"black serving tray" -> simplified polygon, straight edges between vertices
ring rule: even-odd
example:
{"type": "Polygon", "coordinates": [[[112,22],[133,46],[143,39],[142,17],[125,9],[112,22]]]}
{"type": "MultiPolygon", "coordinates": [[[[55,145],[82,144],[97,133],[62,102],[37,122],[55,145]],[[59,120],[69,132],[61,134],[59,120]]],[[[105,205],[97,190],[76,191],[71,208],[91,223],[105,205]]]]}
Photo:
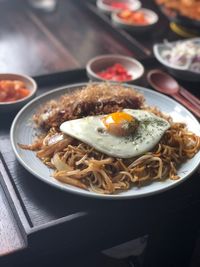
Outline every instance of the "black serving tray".
{"type": "MultiPolygon", "coordinates": [[[[175,188],[160,194],[149,197],[130,200],[105,200],[85,197],[64,192],[50,186],[44,183],[32,175],[19,164],[15,156],[10,143],[9,132],[14,115],[10,115],[4,122],[0,132],[0,184],[3,188],[8,202],[13,213],[15,222],[17,224],[26,244],[24,251],[27,258],[30,253],[42,253],[64,249],[66,255],[73,255],[75,252],[84,250],[97,251],[111,247],[144,235],[149,235],[149,243],[154,245],[159,242],[157,238],[160,230],[165,241],[172,243],[171,234],[181,242],[188,238],[187,230],[195,232],[197,228],[197,211],[200,199],[200,181],[197,172],[191,178],[175,188]],[[181,220],[186,220],[187,224],[181,225],[181,220]],[[179,223],[179,231],[177,234],[176,228],[179,223]],[[159,220],[159,228],[157,223],[159,220]],[[169,241],[167,236],[170,236],[169,241]]],[[[78,69],[69,71],[34,77],[39,85],[38,95],[63,85],[88,81],[85,69],[78,69]]],[[[147,260],[153,259],[152,252],[154,248],[150,245],[147,251],[147,260]]],[[[169,247],[173,254],[173,243],[169,247]]],[[[142,80],[140,85],[145,84],[142,80]]]]}

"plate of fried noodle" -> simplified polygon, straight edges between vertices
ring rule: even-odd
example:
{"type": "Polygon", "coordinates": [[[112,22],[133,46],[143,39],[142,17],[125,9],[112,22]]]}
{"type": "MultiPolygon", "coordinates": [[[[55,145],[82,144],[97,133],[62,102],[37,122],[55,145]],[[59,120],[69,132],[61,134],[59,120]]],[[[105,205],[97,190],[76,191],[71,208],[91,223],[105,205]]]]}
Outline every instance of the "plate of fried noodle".
{"type": "Polygon", "coordinates": [[[12,123],[10,135],[12,147],[17,158],[21,165],[37,178],[50,185],[67,192],[89,197],[115,199],[122,199],[135,198],[147,196],[165,191],[178,185],[189,177],[197,168],[200,162],[200,124],[188,110],[172,99],[152,90],[134,85],[105,83],[86,83],[70,85],[56,89],[37,97],[20,110],[12,123]],[[166,121],[170,125],[153,148],[137,156],[126,158],[112,156],[102,152],[92,146],[65,133],[61,132],[60,125],[64,122],[92,116],[102,116],[122,111],[124,109],[139,110],[146,111],[166,121]]]}

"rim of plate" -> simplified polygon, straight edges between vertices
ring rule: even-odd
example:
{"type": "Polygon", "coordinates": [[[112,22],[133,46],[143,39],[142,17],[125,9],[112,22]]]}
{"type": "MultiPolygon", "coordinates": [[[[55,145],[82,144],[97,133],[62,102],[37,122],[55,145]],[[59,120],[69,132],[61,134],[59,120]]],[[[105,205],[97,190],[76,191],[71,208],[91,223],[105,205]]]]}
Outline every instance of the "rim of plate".
{"type": "MultiPolygon", "coordinates": [[[[67,184],[59,183],[60,184],[55,183],[53,179],[48,181],[45,177],[40,176],[37,172],[32,170],[20,156],[16,148],[14,137],[14,132],[18,121],[23,113],[33,104],[37,102],[40,106],[39,100],[56,93],[56,92],[67,91],[66,92],[71,90],[80,88],[88,84],[88,81],[83,83],[72,84],[60,87],[59,87],[43,94],[35,98],[28,103],[18,112],[13,121],[10,130],[10,137],[12,148],[14,152],[17,159],[23,167],[27,170],[34,176],[38,178],[42,181],[46,183],[63,191],[77,195],[81,196],[94,198],[99,199],[109,199],[113,200],[132,199],[137,199],[142,197],[146,197],[158,194],[173,188],[180,184],[188,178],[198,167],[200,163],[200,155],[198,162],[192,170],[186,175],[178,180],[174,181],[172,183],[165,186],[157,190],[144,193],[140,194],[123,195],[117,194],[111,194],[107,195],[95,193],[93,192],[87,191],[83,189],[81,191],[77,191],[77,188],[72,186],[68,187],[67,188],[67,184]]],[[[158,96],[179,106],[185,112],[189,115],[190,119],[192,119],[194,123],[199,124],[199,131],[200,129],[200,125],[198,121],[190,111],[186,109],[186,108],[176,101],[158,92],[156,92],[151,89],[146,88],[141,86],[133,85],[123,83],[124,86],[132,88],[140,92],[144,93],[145,97],[145,92],[149,92],[154,95],[158,96]]],[[[102,82],[94,82],[98,84],[102,82]]],[[[48,169],[48,166],[43,165],[48,169]]],[[[59,98],[60,94],[56,97],[59,98]]],[[[35,151],[29,151],[34,152],[35,151]]]]}

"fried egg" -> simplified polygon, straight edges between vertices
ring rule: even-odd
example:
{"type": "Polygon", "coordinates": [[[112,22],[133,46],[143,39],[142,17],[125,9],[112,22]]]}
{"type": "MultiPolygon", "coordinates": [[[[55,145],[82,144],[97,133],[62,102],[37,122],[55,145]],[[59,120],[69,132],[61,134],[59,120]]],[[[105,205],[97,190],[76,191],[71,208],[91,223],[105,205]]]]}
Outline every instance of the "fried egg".
{"type": "Polygon", "coordinates": [[[158,143],[165,132],[171,125],[166,120],[159,117],[150,112],[141,110],[124,109],[122,112],[118,112],[106,115],[91,116],[79,119],[67,121],[61,124],[60,129],[62,132],[79,140],[93,147],[97,150],[107,155],[119,158],[131,158],[142,154],[149,151],[158,143]]]}

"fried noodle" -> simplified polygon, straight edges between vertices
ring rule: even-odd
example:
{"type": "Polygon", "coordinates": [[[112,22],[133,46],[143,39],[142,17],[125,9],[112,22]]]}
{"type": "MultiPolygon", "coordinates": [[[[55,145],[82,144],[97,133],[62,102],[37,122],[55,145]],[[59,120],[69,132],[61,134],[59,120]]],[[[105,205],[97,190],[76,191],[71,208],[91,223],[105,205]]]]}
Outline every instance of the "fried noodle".
{"type": "Polygon", "coordinates": [[[188,159],[193,157],[200,150],[200,137],[188,131],[185,124],[181,123],[171,123],[171,127],[167,130],[158,144],[152,151],[135,158],[123,159],[111,157],[104,154],[96,150],[90,146],[68,136],[64,135],[54,128],[51,128],[48,134],[44,137],[38,139],[36,144],[30,145],[19,145],[25,149],[37,150],[37,155],[45,164],[54,169],[53,177],[61,182],[101,194],[113,194],[120,190],[126,190],[135,185],[139,186],[147,182],[158,180],[168,179],[175,180],[180,178],[177,174],[177,169],[179,165],[188,159]],[[52,140],[52,136],[56,140],[48,143],[47,139],[52,140]],[[60,136],[61,138],[55,138],[60,136]]]}

